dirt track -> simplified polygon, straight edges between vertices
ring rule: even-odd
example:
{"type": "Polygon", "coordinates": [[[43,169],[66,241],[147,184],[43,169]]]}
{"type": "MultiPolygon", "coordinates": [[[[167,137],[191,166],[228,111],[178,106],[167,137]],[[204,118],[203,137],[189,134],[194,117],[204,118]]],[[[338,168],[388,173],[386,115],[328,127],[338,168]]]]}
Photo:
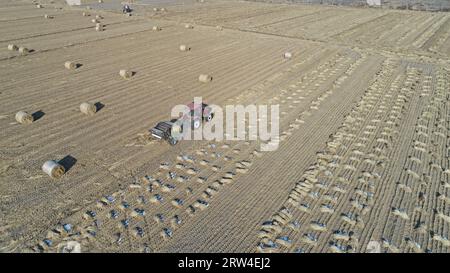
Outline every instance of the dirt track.
{"type": "Polygon", "coordinates": [[[57,251],[61,242],[79,241],[83,251],[219,252],[366,252],[369,242],[379,242],[382,252],[449,252],[450,198],[450,107],[450,13],[436,13],[223,1],[167,6],[167,12],[154,12],[151,6],[137,4],[131,18],[113,11],[69,7],[59,1],[41,1],[43,8],[38,9],[29,0],[5,1],[0,12],[0,252],[57,251]],[[195,96],[201,96],[205,101],[223,106],[230,104],[280,104],[280,148],[273,152],[261,152],[259,141],[183,141],[173,147],[166,143],[147,139],[144,134],[158,121],[169,119],[172,106],[189,102],[195,96]],[[40,170],[44,161],[64,159],[69,170],[61,179],[53,180],[40,170]],[[85,101],[102,104],[101,109],[93,116],[82,115],[78,106],[85,101]],[[34,114],[36,120],[28,126],[17,123],[13,116],[21,110],[34,114]],[[33,50],[26,56],[7,49],[10,43],[33,50]],[[101,14],[105,31],[97,32],[91,20],[101,14]],[[118,75],[121,68],[137,72],[130,80],[124,80],[118,75]],[[214,80],[207,84],[198,83],[198,74],[210,73],[214,80]],[[73,71],[63,68],[66,61],[76,62],[82,65],[73,71]],[[187,44],[193,49],[188,52],[179,52],[179,44],[187,44]],[[283,60],[282,53],[293,52],[293,59],[283,60]],[[193,23],[194,29],[185,29],[184,23],[193,23]],[[63,224],[71,224],[72,230],[64,231],[63,224]],[[152,31],[154,24],[161,26],[162,31],[152,31]],[[120,222],[129,219],[128,229],[120,222]],[[46,20],[44,13],[55,17],[46,20]]]}

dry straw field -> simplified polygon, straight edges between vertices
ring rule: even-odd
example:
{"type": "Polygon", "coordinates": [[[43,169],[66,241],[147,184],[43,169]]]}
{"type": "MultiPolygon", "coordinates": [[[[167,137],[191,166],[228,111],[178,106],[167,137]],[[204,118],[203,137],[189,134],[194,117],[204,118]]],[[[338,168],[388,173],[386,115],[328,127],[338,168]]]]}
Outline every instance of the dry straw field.
{"type": "Polygon", "coordinates": [[[57,0],[3,0],[0,9],[0,252],[7,252],[230,252],[450,252],[449,230],[450,226],[450,13],[231,1],[170,1],[165,5],[160,1],[134,1],[132,17],[122,14],[119,0],[74,7],[57,0]],[[175,146],[148,137],[148,130],[159,121],[168,119],[172,106],[188,102],[198,95],[208,102],[223,106],[230,104],[279,104],[281,142],[278,151],[262,152],[258,141],[182,141],[175,146]],[[198,81],[201,74],[211,75],[213,80],[198,81]],[[282,58],[285,52],[291,53],[290,58],[282,58]]]}

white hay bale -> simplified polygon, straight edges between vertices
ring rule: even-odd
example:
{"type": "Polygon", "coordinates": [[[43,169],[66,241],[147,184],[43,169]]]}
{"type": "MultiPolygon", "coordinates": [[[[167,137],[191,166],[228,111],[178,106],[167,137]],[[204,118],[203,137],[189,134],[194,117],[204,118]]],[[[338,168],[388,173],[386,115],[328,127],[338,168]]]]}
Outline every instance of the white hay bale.
{"type": "Polygon", "coordinates": [[[83,114],[90,115],[94,115],[97,111],[97,106],[96,108],[95,104],[87,102],[85,102],[80,104],[80,110],[83,114]]]}
{"type": "Polygon", "coordinates": [[[158,11],[158,8],[153,8],[153,11],[156,12],[158,11]]]}
{"type": "Polygon", "coordinates": [[[98,0],[98,3],[103,3],[103,0],[98,0]]]}
{"type": "Polygon", "coordinates": [[[18,50],[18,46],[14,44],[9,44],[8,46],[8,50],[13,51],[17,51],[18,50]]]}
{"type": "Polygon", "coordinates": [[[164,12],[168,11],[164,8],[159,9],[163,12],[164,12]]]}
{"type": "Polygon", "coordinates": [[[91,16],[90,15],[90,14],[86,12],[84,12],[81,14],[85,17],[91,16]]]}
{"type": "Polygon", "coordinates": [[[203,74],[199,75],[199,81],[205,83],[211,82],[212,80],[212,76],[206,74],[203,74]]]}
{"type": "Polygon", "coordinates": [[[64,65],[66,69],[73,70],[71,69],[75,69],[77,68],[77,64],[73,62],[69,61],[66,61],[64,65]]]}
{"type": "Polygon", "coordinates": [[[189,51],[191,48],[185,45],[180,45],[179,48],[179,50],[185,52],[185,51],[189,51]]]}
{"type": "Polygon", "coordinates": [[[92,23],[99,23],[99,21],[98,20],[94,18],[94,19],[91,20],[92,23]]]}
{"type": "Polygon", "coordinates": [[[120,69],[119,74],[122,78],[127,79],[131,78],[133,74],[131,71],[125,70],[121,70],[120,69]]]}
{"type": "Polygon", "coordinates": [[[45,14],[44,17],[46,19],[52,19],[53,17],[47,14],[45,14]]]}
{"type": "Polygon", "coordinates": [[[157,26],[153,26],[152,30],[153,28],[153,31],[160,31],[161,29],[161,27],[157,26]]]}
{"type": "Polygon", "coordinates": [[[42,5],[38,4],[37,3],[36,8],[42,8],[42,5]]]}
{"type": "Polygon", "coordinates": [[[290,52],[285,52],[283,55],[283,56],[285,59],[289,59],[292,58],[292,53],[290,52]]]}
{"type": "Polygon", "coordinates": [[[48,160],[50,161],[47,161],[43,164],[42,169],[46,174],[53,178],[55,178],[57,179],[63,176],[65,172],[65,168],[60,164],[57,162],[53,160],[48,160]]]}
{"type": "Polygon", "coordinates": [[[185,28],[188,29],[192,29],[195,27],[193,25],[188,23],[189,24],[185,24],[185,28]]]}
{"type": "Polygon", "coordinates": [[[99,15],[97,15],[96,14],[95,19],[99,20],[104,18],[103,17],[99,15]]]}
{"type": "Polygon", "coordinates": [[[18,52],[24,55],[29,53],[29,50],[25,47],[19,47],[18,51],[20,51],[18,52]]]}
{"type": "Polygon", "coordinates": [[[24,111],[20,111],[16,113],[15,117],[16,121],[22,124],[31,124],[34,120],[32,115],[24,111]]]}
{"type": "Polygon", "coordinates": [[[217,26],[216,27],[217,32],[218,31],[222,31],[223,29],[223,27],[219,25],[217,26]]]}

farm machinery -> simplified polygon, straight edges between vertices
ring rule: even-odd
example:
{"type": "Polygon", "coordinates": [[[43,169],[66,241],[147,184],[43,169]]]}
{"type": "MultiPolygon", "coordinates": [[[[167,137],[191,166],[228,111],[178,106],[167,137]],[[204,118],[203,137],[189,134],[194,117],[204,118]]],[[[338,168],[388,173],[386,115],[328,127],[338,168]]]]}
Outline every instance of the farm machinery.
{"type": "Polygon", "coordinates": [[[191,129],[198,129],[203,122],[209,122],[213,119],[214,115],[212,109],[206,103],[196,104],[193,102],[186,105],[188,110],[177,119],[173,119],[169,121],[165,121],[159,122],[150,130],[152,136],[157,139],[164,140],[168,141],[170,145],[176,145],[178,141],[187,130],[183,127],[190,124],[191,129]]]}

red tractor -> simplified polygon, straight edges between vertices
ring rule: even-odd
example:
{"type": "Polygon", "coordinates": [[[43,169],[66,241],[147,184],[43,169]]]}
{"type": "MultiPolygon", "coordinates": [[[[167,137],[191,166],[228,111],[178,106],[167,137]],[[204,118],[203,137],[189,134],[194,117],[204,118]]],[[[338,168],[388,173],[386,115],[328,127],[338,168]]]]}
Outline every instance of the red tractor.
{"type": "Polygon", "coordinates": [[[204,103],[196,105],[193,101],[187,105],[189,108],[190,113],[184,113],[186,114],[181,117],[182,120],[187,119],[187,120],[191,119],[191,124],[193,129],[195,129],[199,128],[203,120],[207,122],[211,121],[214,115],[212,111],[211,107],[204,103]]]}
{"type": "Polygon", "coordinates": [[[203,121],[208,122],[212,120],[214,116],[212,109],[208,105],[204,103],[196,105],[194,102],[188,104],[189,112],[185,113],[177,119],[166,121],[160,122],[154,127],[150,130],[153,137],[166,140],[172,145],[176,145],[179,140],[173,137],[173,133],[179,134],[183,132],[183,124],[188,123],[190,119],[192,129],[198,129],[203,121]]]}

